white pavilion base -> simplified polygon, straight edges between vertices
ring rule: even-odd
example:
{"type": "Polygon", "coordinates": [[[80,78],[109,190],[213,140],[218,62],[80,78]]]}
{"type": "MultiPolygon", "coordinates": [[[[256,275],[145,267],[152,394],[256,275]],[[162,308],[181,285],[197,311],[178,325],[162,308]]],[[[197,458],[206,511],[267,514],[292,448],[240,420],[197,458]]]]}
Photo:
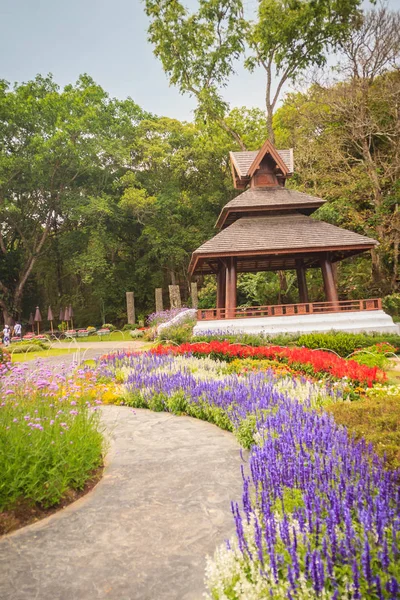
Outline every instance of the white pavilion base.
{"type": "Polygon", "coordinates": [[[263,333],[269,335],[285,333],[301,333],[343,331],[354,333],[369,332],[392,333],[399,333],[399,327],[393,322],[392,318],[382,310],[364,310],[362,311],[327,313],[317,314],[271,317],[259,317],[197,321],[193,331],[194,335],[202,335],[206,333],[263,333]]]}

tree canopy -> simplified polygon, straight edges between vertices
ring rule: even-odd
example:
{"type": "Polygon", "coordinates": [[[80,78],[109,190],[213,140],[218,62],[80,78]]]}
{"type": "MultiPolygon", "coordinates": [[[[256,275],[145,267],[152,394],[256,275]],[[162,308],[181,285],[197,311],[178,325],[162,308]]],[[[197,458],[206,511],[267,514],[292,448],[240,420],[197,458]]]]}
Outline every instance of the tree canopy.
{"type": "MultiPolygon", "coordinates": [[[[120,101],[112,98],[86,74],[62,90],[50,75],[12,86],[1,80],[0,84],[0,307],[4,317],[27,317],[35,307],[74,305],[77,325],[101,324],[104,320],[122,324],[126,320],[125,291],[134,290],[139,315],[154,311],[154,288],[178,284],[185,302],[189,300],[190,283],[187,270],[192,251],[214,234],[214,224],[222,206],[235,195],[227,156],[241,145],[251,150],[259,149],[265,139],[268,119],[265,111],[249,107],[229,110],[219,97],[220,88],[233,65],[233,58],[243,52],[242,40],[237,37],[236,21],[242,16],[239,2],[202,0],[202,14],[181,12],[179,1],[147,3],[149,9],[176,13],[176,38],[184,25],[193,45],[193,62],[189,70],[200,90],[208,80],[212,110],[217,107],[224,126],[200,102],[208,118],[189,123],[151,114],[130,99],[120,101]],[[214,65],[218,71],[207,71],[209,44],[219,22],[220,38],[213,41],[214,65]],[[204,40],[193,39],[193,25],[204,27],[204,40]]],[[[375,238],[381,243],[374,252],[341,262],[337,274],[341,298],[356,298],[400,292],[399,254],[400,236],[400,136],[399,15],[382,8],[365,15],[355,30],[330,33],[330,44],[340,40],[343,55],[337,77],[327,83],[314,83],[305,91],[288,94],[272,119],[277,148],[294,147],[295,173],[287,185],[329,200],[315,216],[375,238]]],[[[239,277],[239,303],[294,302],[297,297],[296,281],[289,272],[285,278],[272,274],[261,273],[239,277]]],[[[199,279],[201,301],[206,308],[215,300],[215,281],[199,279]]],[[[321,279],[317,269],[308,273],[311,298],[321,300],[321,279]]],[[[170,45],[172,74],[180,82],[181,68],[173,59],[175,34],[163,42],[170,45]]],[[[287,4],[297,18],[308,2],[287,4]]],[[[321,42],[316,41],[314,61],[324,60],[321,42]]],[[[357,15],[357,3],[343,4],[342,9],[357,15]]],[[[272,1],[259,3],[266,10],[281,6],[272,1]]],[[[288,56],[275,66],[284,69],[288,56]]]]}
{"type": "Polygon", "coordinates": [[[283,86],[289,80],[295,80],[310,66],[326,64],[328,50],[334,50],[342,45],[361,22],[360,0],[260,0],[255,14],[245,15],[243,0],[199,0],[197,11],[191,12],[178,0],[146,0],[146,13],[150,17],[149,38],[154,46],[154,50],[170,80],[181,92],[194,95],[198,102],[197,115],[209,118],[229,133],[242,149],[247,148],[238,131],[227,122],[228,103],[223,99],[222,93],[239,60],[243,59],[245,66],[252,71],[257,65],[264,70],[266,87],[265,98],[268,138],[274,142],[272,117],[283,86]]]}

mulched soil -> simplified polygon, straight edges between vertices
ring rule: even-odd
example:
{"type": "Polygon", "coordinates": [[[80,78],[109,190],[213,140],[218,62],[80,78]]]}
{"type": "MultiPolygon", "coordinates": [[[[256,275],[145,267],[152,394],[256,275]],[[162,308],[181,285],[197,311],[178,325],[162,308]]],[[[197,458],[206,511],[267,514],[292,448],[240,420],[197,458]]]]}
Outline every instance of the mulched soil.
{"type": "Polygon", "coordinates": [[[0,536],[4,535],[47,517],[66,507],[91,491],[100,480],[103,474],[104,467],[102,466],[95,470],[82,489],[78,490],[71,489],[67,491],[61,501],[56,505],[46,508],[38,504],[33,504],[23,500],[18,503],[13,509],[7,510],[0,513],[0,536]]]}

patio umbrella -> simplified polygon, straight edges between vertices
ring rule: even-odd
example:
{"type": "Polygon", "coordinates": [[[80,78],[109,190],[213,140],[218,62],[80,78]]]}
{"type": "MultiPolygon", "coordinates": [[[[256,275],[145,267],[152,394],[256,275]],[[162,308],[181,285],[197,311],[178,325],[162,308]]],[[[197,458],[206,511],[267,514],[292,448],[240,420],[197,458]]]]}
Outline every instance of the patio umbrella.
{"type": "Polygon", "coordinates": [[[31,311],[28,323],[32,326],[32,332],[34,332],[34,319],[33,314],[31,311]]]}
{"type": "Polygon", "coordinates": [[[70,319],[69,311],[68,307],[66,307],[64,313],[64,319],[67,323],[67,327],[68,325],[68,323],[70,319]]]}
{"type": "Polygon", "coordinates": [[[53,321],[54,319],[51,307],[50,305],[48,308],[47,320],[50,322],[51,326],[51,331],[53,334],[53,321]]]}
{"type": "Polygon", "coordinates": [[[62,308],[60,308],[59,319],[60,322],[63,322],[64,320],[64,312],[62,308]]]}
{"type": "Polygon", "coordinates": [[[42,319],[39,307],[37,305],[34,320],[36,323],[37,321],[37,326],[38,336],[40,332],[40,325],[39,325],[42,320],[42,319]]]}
{"type": "Polygon", "coordinates": [[[68,312],[69,310],[69,317],[71,321],[71,329],[73,329],[73,319],[74,315],[72,306],[70,303],[69,307],[68,312]]]}

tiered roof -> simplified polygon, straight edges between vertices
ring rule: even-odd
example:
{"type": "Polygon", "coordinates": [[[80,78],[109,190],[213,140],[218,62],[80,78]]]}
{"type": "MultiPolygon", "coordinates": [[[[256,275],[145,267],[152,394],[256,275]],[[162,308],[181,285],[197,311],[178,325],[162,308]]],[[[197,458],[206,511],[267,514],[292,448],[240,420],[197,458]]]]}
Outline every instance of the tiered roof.
{"type": "Polygon", "coordinates": [[[285,187],[286,180],[293,172],[293,150],[278,150],[267,140],[259,151],[230,153],[232,174],[235,187],[239,189],[249,188],[229,202],[223,208],[215,225],[222,230],[216,236],[199,247],[193,254],[189,269],[190,274],[198,272],[209,273],[218,271],[218,260],[231,256],[237,257],[237,271],[244,272],[295,268],[296,258],[302,257],[306,266],[318,266],[321,254],[329,252],[332,261],[336,261],[374,247],[378,242],[365,236],[310,218],[309,215],[324,204],[324,200],[285,187]]]}
{"type": "Polygon", "coordinates": [[[217,228],[225,227],[244,214],[265,213],[270,213],[278,211],[290,212],[297,211],[303,214],[310,214],[325,203],[323,199],[283,187],[284,186],[276,186],[250,188],[226,204],[223,208],[216,223],[217,228]]]}
{"type": "Polygon", "coordinates": [[[319,260],[316,254],[329,251],[333,260],[339,260],[344,257],[343,250],[346,256],[374,247],[377,242],[369,238],[324,222],[318,221],[301,214],[288,214],[258,217],[243,217],[237,220],[201,246],[193,253],[189,271],[213,272],[213,263],[216,259],[229,256],[236,256],[241,264],[240,271],[250,271],[255,257],[274,257],[271,263],[271,270],[295,267],[295,259],[294,255],[307,254],[309,261],[308,266],[312,266],[319,260]]]}

